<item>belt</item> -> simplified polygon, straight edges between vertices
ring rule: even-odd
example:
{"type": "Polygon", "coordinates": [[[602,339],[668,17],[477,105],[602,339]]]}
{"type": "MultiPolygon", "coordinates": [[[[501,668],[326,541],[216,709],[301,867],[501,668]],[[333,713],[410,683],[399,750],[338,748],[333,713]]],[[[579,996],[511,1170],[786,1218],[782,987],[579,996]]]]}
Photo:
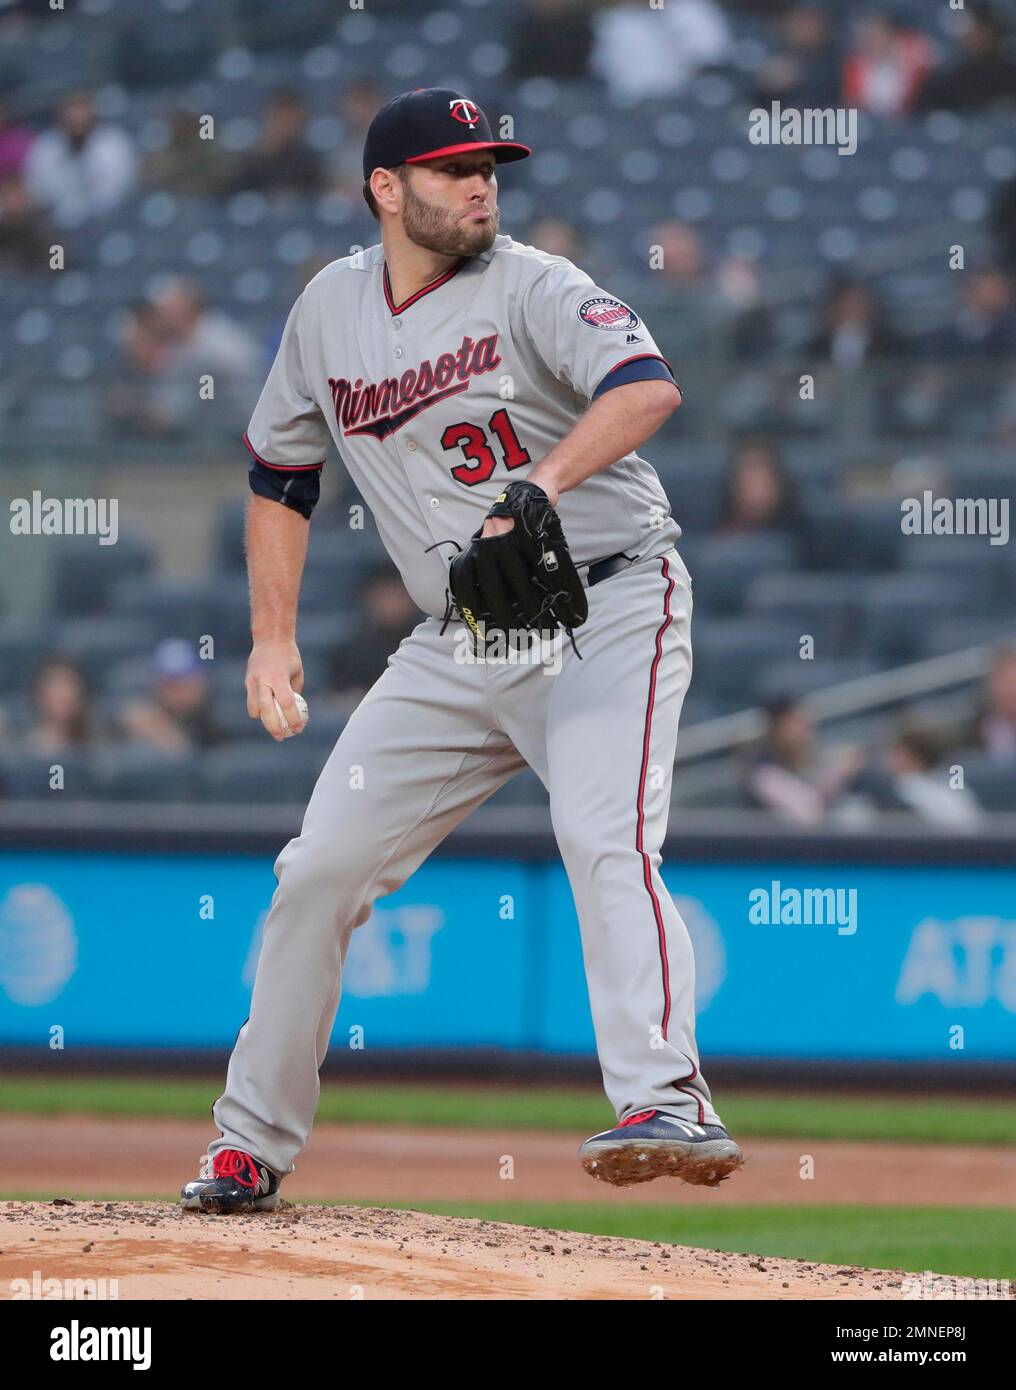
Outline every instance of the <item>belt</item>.
{"type": "Polygon", "coordinates": [[[638,556],[630,557],[623,552],[618,553],[589,565],[586,576],[585,587],[591,587],[625,569],[637,561],[638,556]]]}

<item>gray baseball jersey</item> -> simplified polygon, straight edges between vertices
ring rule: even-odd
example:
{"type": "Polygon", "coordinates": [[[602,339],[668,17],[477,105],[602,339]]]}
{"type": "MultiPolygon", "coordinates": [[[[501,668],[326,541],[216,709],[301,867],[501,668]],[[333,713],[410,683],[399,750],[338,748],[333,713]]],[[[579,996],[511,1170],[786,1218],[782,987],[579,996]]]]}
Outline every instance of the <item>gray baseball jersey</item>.
{"type": "MultiPolygon", "coordinates": [[[[444,611],[447,567],[455,548],[434,543],[468,540],[507,481],[525,475],[573,426],[597,393],[627,369],[645,375],[646,362],[669,379],[669,369],[642,319],[570,262],[499,234],[489,252],[465,261],[398,306],[393,302],[381,244],[330,264],[309,283],[289,315],[278,353],[249,425],[247,440],[254,457],[275,470],[321,468],[330,438],[373,515],[383,542],[418,607],[434,616],[444,611]]],[[[645,557],[667,552],[680,534],[656,472],[633,452],[562,497],[558,509],[573,557],[580,566],[623,551],[645,557]]]]}
{"type": "Polygon", "coordinates": [[[699,1067],[694,1028],[694,958],[686,926],[660,875],[679,717],[691,673],[691,582],[674,544],[679,533],[654,470],[634,452],[562,496],[559,514],[579,565],[625,551],[634,563],[588,586],[589,616],[579,631],[580,655],[559,636],[527,660],[467,652],[465,629],[444,623],[448,548],[428,549],[443,540],[466,542],[509,477],[524,475],[572,426],[598,393],[635,378],[671,374],[641,319],[568,262],[499,235],[490,252],[457,266],[401,305],[393,304],[381,246],[335,263],[313,280],[295,305],[249,430],[253,488],[292,506],[298,479],[308,514],[307,471],[320,468],[331,435],[414,599],[428,615],[401,644],[349,720],[319,778],[301,829],[276,860],[278,886],[265,926],[249,1018],[240,1030],[214,1117],[221,1133],[208,1152],[233,1148],[253,1154],[281,1175],[291,1171],[312,1127],[350,939],[378,898],[395,891],[464,817],[528,764],[549,790],[553,827],[575,899],[593,1023],[606,1092],[620,1120],[652,1106],[701,1124],[720,1122],[699,1067]]]}

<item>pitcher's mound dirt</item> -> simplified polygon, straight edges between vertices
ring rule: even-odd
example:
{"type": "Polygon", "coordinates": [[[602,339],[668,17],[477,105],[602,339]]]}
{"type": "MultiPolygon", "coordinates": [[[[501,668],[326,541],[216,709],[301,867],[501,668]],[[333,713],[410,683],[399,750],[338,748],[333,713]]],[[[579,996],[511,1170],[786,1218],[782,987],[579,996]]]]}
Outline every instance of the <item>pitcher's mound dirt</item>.
{"type": "Polygon", "coordinates": [[[477,1220],[382,1209],[282,1205],[275,1214],[215,1216],[187,1213],[166,1203],[78,1201],[67,1205],[11,1201],[0,1204],[0,1297],[9,1298],[26,1288],[10,1281],[23,1280],[45,1293],[47,1280],[114,1280],[119,1298],[189,1299],[309,1298],[314,1299],[899,1299],[901,1271],[877,1271],[699,1250],[659,1243],[593,1236],[477,1220]]]}

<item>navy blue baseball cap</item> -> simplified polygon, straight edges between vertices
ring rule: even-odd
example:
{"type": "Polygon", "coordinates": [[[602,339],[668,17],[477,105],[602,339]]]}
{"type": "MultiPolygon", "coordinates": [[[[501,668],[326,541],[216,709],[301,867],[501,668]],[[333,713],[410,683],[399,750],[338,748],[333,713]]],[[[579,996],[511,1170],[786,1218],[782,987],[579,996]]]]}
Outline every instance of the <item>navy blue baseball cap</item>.
{"type": "Polygon", "coordinates": [[[524,159],[533,152],[522,143],[494,139],[486,116],[475,102],[452,89],[440,88],[421,88],[395,97],[378,111],[368,129],[363,152],[363,175],[367,180],[375,168],[393,168],[404,163],[415,163],[442,156],[489,149],[498,163],[524,159]]]}

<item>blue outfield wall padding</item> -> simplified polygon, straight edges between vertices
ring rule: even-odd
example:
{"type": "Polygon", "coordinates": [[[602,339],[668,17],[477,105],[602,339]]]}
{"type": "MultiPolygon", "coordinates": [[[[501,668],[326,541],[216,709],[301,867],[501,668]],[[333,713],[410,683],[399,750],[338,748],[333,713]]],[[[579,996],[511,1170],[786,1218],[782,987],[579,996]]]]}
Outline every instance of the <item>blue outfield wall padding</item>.
{"type": "MultiPolygon", "coordinates": [[[[769,860],[670,858],[662,870],[696,944],[699,1043],[704,1057],[956,1063],[1016,1061],[1016,865],[865,863],[824,856],[817,862],[774,854],[769,860]]],[[[274,890],[273,855],[218,854],[210,843],[204,853],[19,849],[0,851],[0,1044],[46,1049],[57,1035],[66,1047],[229,1047],[247,1015],[262,923],[274,890]]],[[[561,1055],[591,1053],[593,1041],[576,918],[565,872],[552,858],[508,859],[475,855],[431,859],[354,934],[332,1048],[501,1048],[561,1055]]],[[[657,931],[653,916],[634,901],[627,932],[657,931]]]]}

